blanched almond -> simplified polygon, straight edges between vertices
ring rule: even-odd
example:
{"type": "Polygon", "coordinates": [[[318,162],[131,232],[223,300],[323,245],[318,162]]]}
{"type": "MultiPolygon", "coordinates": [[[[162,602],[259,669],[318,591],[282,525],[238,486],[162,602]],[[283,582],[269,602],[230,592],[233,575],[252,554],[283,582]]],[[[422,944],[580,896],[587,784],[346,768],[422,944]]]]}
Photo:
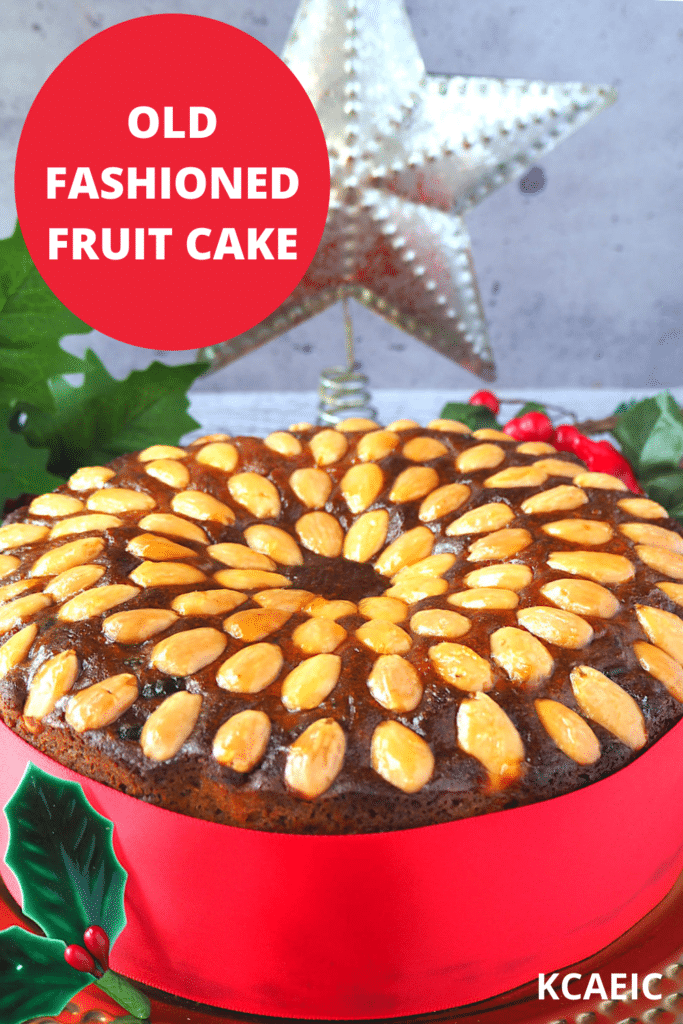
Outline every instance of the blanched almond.
{"type": "Polygon", "coordinates": [[[671,695],[679,702],[683,702],[683,669],[677,661],[658,647],[638,640],[633,646],[634,651],[642,668],[665,686],[671,695]]]}
{"type": "Polygon", "coordinates": [[[253,709],[247,709],[232,716],[220,727],[215,736],[213,744],[213,756],[220,763],[241,773],[249,772],[263,759],[268,743],[271,729],[270,720],[264,712],[253,709]]]}
{"type": "Polygon", "coordinates": [[[294,525],[301,544],[307,549],[323,557],[336,558],[341,554],[344,540],[344,533],[338,521],[329,513],[321,511],[313,511],[300,517],[294,525]]]}
{"type": "Polygon", "coordinates": [[[553,671],[555,661],[540,641],[525,630],[514,627],[501,627],[490,635],[491,656],[494,661],[508,676],[512,681],[530,686],[535,686],[549,678],[553,671]]]}
{"type": "Polygon", "coordinates": [[[332,490],[332,482],[329,476],[324,470],[313,468],[303,468],[295,471],[289,478],[289,483],[298,499],[309,508],[323,508],[332,490]]]}
{"type": "Polygon", "coordinates": [[[357,455],[362,462],[379,461],[392,452],[398,445],[400,440],[397,434],[390,430],[377,430],[363,436],[359,441],[357,447],[357,455]]]}
{"type": "Polygon", "coordinates": [[[251,514],[260,519],[271,518],[277,518],[280,513],[280,499],[278,491],[274,484],[264,476],[254,472],[243,472],[229,478],[227,486],[232,498],[247,509],[251,514]]]}
{"type": "Polygon", "coordinates": [[[356,630],[356,637],[367,647],[376,653],[385,655],[390,654],[405,654],[412,647],[412,641],[409,635],[400,627],[396,624],[387,620],[379,619],[371,619],[356,630]]]}
{"type": "Polygon", "coordinates": [[[506,528],[486,535],[470,545],[467,560],[473,562],[504,559],[513,557],[531,544],[532,540],[531,534],[525,528],[506,528]]]}
{"type": "Polygon", "coordinates": [[[535,455],[553,454],[558,450],[551,444],[540,441],[523,442],[517,445],[516,449],[520,454],[535,455]]]}
{"type": "Polygon", "coordinates": [[[126,546],[126,550],[137,557],[158,561],[187,558],[195,556],[195,550],[179,544],[167,538],[159,537],[154,534],[141,534],[130,540],[126,546]]]}
{"type": "Polygon", "coordinates": [[[472,436],[483,441],[503,441],[508,443],[513,442],[514,439],[502,431],[490,428],[480,428],[472,431],[472,436]]]}
{"type": "Polygon", "coordinates": [[[44,589],[44,593],[48,594],[57,602],[61,602],[73,595],[94,585],[105,573],[105,567],[97,565],[85,564],[65,571],[54,577],[44,589]]]}
{"type": "Polygon", "coordinates": [[[470,609],[493,610],[499,610],[512,609],[517,607],[519,600],[518,596],[514,591],[500,587],[485,587],[471,589],[452,594],[448,598],[448,603],[454,606],[470,609]]]}
{"type": "Polygon", "coordinates": [[[202,627],[176,633],[166,638],[155,645],[150,655],[150,665],[166,675],[182,677],[196,673],[217,659],[223,652],[227,644],[227,639],[224,634],[211,627],[202,627]]]}
{"type": "Polygon", "coordinates": [[[578,649],[590,643],[593,637],[593,629],[587,621],[574,613],[560,608],[551,608],[543,606],[522,608],[517,613],[517,619],[520,625],[538,637],[557,646],[572,649],[578,649]]]}
{"type": "Polygon", "coordinates": [[[288,751],[284,775],[286,783],[289,787],[309,799],[314,799],[326,791],[332,784],[341,770],[345,754],[346,744],[344,733],[340,725],[330,717],[314,722],[303,731],[290,747],[288,751]]]}
{"type": "Polygon", "coordinates": [[[90,561],[102,553],[106,544],[99,538],[84,538],[79,540],[54,548],[43,555],[33,564],[29,572],[29,576],[53,576],[73,567],[90,561]]]}
{"type": "Polygon", "coordinates": [[[471,625],[470,620],[456,612],[443,609],[428,609],[415,613],[412,617],[410,623],[411,630],[418,635],[452,639],[462,636],[469,631],[471,625]]]}
{"type": "Polygon", "coordinates": [[[209,539],[199,526],[175,515],[166,513],[153,513],[140,520],[139,527],[145,530],[205,545],[209,544],[209,539]]]}
{"type": "Polygon", "coordinates": [[[152,496],[143,492],[125,488],[105,488],[92,493],[87,500],[86,506],[89,511],[114,514],[132,511],[149,511],[157,505],[152,496]]]}
{"type": "Polygon", "coordinates": [[[444,552],[429,556],[400,570],[393,578],[394,583],[401,583],[417,576],[422,576],[436,578],[441,576],[455,564],[456,556],[448,552],[444,552]]]}
{"type": "Polygon", "coordinates": [[[573,692],[584,714],[613,734],[622,742],[636,751],[644,746],[648,739],[642,713],[635,700],[622,688],[596,669],[583,665],[572,670],[570,676],[573,692]]]}
{"type": "Polygon", "coordinates": [[[414,711],[422,699],[423,689],[418,672],[407,660],[396,654],[378,656],[367,680],[368,689],[375,701],[388,710],[400,712],[414,711]]]}
{"type": "Polygon", "coordinates": [[[224,627],[225,631],[235,638],[250,643],[263,640],[281,628],[290,619],[290,613],[272,608],[246,609],[236,612],[224,621],[224,627]]]}
{"type": "Polygon", "coordinates": [[[51,528],[49,536],[51,540],[65,536],[89,532],[96,532],[101,533],[108,529],[114,528],[123,525],[123,521],[115,516],[99,513],[92,513],[63,520],[51,528]]]}
{"type": "Polygon", "coordinates": [[[488,488],[512,488],[535,487],[540,486],[547,478],[547,473],[534,464],[525,466],[508,467],[489,477],[484,482],[484,486],[488,488]]]}
{"type": "Polygon", "coordinates": [[[548,535],[571,543],[589,545],[599,545],[608,542],[614,534],[610,524],[600,521],[575,518],[555,521],[542,526],[542,530],[548,535]]]}
{"type": "Polygon", "coordinates": [[[206,575],[194,566],[173,562],[159,562],[145,561],[129,574],[129,578],[135,583],[144,588],[152,587],[194,584],[202,582],[206,579],[206,575]]]}
{"type": "Polygon", "coordinates": [[[588,615],[603,618],[612,618],[619,609],[620,603],[610,591],[596,583],[587,580],[575,579],[561,579],[549,582],[540,588],[540,592],[550,601],[558,607],[580,615],[588,615]]]}
{"type": "Polygon", "coordinates": [[[369,619],[377,618],[396,623],[403,621],[408,617],[408,606],[402,601],[392,597],[378,596],[361,599],[358,605],[358,610],[360,614],[369,619]]]}
{"type": "Polygon", "coordinates": [[[311,592],[299,589],[288,589],[272,588],[252,595],[252,600],[260,606],[280,609],[284,611],[294,612],[301,611],[314,596],[311,592]]]}
{"type": "Polygon", "coordinates": [[[22,523],[15,523],[0,527],[0,550],[11,550],[29,544],[34,544],[47,537],[50,529],[46,526],[40,526],[22,523]]]}
{"type": "Polygon", "coordinates": [[[467,485],[458,483],[444,485],[434,490],[423,500],[418,513],[418,518],[423,522],[432,522],[457,509],[469,498],[471,491],[467,485]]]}
{"type": "Polygon", "coordinates": [[[515,514],[504,502],[495,502],[482,505],[469,511],[451,523],[446,530],[446,534],[450,536],[457,536],[495,531],[505,526],[515,518],[515,514]]]}
{"type": "Polygon", "coordinates": [[[0,646],[0,675],[4,676],[14,667],[22,663],[26,658],[38,632],[37,624],[33,623],[22,628],[0,646]]]}
{"type": "Polygon", "coordinates": [[[282,684],[281,701],[289,711],[310,710],[319,706],[329,695],[336,685],[341,669],[341,658],[333,654],[318,654],[303,661],[287,674],[282,684]]]}
{"type": "Polygon", "coordinates": [[[19,559],[15,556],[7,555],[0,555],[0,578],[1,578],[10,574],[21,564],[19,559]]]}
{"type": "Polygon", "coordinates": [[[228,473],[232,472],[237,466],[239,459],[239,455],[235,446],[223,440],[215,440],[207,444],[198,451],[195,456],[197,462],[228,473]]]}
{"type": "MultiPolygon", "coordinates": [[[[428,423],[428,429],[469,435],[471,431],[465,424],[460,421],[440,418],[433,420],[428,423]]],[[[410,423],[414,426],[420,426],[412,421],[404,421],[402,422],[410,423]]]]}
{"type": "Polygon", "coordinates": [[[422,575],[414,575],[403,579],[387,590],[383,596],[387,598],[397,599],[408,605],[413,605],[427,598],[442,595],[448,590],[448,584],[445,580],[422,575]]]}
{"type": "Polygon", "coordinates": [[[646,498],[633,497],[621,499],[616,504],[627,513],[642,518],[647,519],[668,518],[668,511],[658,503],[646,498]]]}
{"type": "Polygon", "coordinates": [[[216,522],[225,525],[230,525],[235,522],[235,514],[230,508],[212,496],[203,492],[188,490],[175,495],[171,501],[171,508],[177,513],[199,521],[216,522]]]}
{"type": "Polygon", "coordinates": [[[405,444],[402,450],[404,457],[414,462],[427,462],[444,456],[449,454],[449,449],[441,442],[436,439],[425,436],[413,438],[405,444]]]}
{"type": "Polygon", "coordinates": [[[535,700],[535,706],[539,719],[546,731],[556,744],[566,755],[579,764],[585,765],[595,763],[599,758],[601,753],[599,741],[588,725],[576,712],[557,701],[546,699],[535,700]]]}
{"type": "Polygon", "coordinates": [[[342,421],[337,425],[337,429],[346,433],[362,431],[363,432],[379,428],[379,425],[374,421],[368,418],[352,417],[342,421]]]}
{"type": "MultiPolygon", "coordinates": [[[[392,431],[400,431],[418,428],[420,428],[420,424],[413,420],[409,419],[398,419],[388,424],[386,429],[392,431]]],[[[438,429],[437,427],[432,429],[438,429]]]]}
{"type": "Polygon", "coordinates": [[[306,654],[332,653],[343,641],[347,637],[347,632],[343,627],[333,620],[317,617],[313,617],[297,627],[292,634],[292,642],[306,654]]]}
{"type": "Polygon", "coordinates": [[[680,664],[683,665],[683,622],[679,616],[659,608],[641,605],[636,605],[636,615],[649,640],[680,664]]]}
{"type": "Polygon", "coordinates": [[[82,467],[71,475],[67,482],[69,488],[74,491],[78,492],[102,488],[111,478],[115,476],[115,471],[107,467],[99,466],[82,467]]]}
{"type": "Polygon", "coordinates": [[[286,457],[292,457],[300,454],[302,450],[302,446],[298,439],[288,432],[282,431],[277,431],[267,436],[264,440],[264,445],[268,448],[286,457]]]}
{"type": "Polygon", "coordinates": [[[578,487],[570,485],[561,485],[533,495],[523,501],[520,507],[525,514],[537,514],[560,511],[570,511],[588,503],[588,496],[578,487]]]}
{"type": "Polygon", "coordinates": [[[671,599],[675,603],[683,607],[683,584],[679,584],[666,582],[657,583],[657,587],[671,599]]]}
{"type": "Polygon", "coordinates": [[[375,570],[382,575],[392,576],[405,566],[414,564],[430,555],[435,541],[434,535],[427,527],[421,526],[405,532],[387,547],[377,560],[375,564],[375,570]]]}
{"type": "Polygon", "coordinates": [[[245,540],[252,550],[268,556],[272,561],[269,566],[263,565],[254,565],[253,568],[274,568],[273,561],[282,565],[303,565],[303,557],[294,538],[279,526],[270,526],[265,523],[257,523],[253,526],[248,526],[245,532],[245,540]]]}
{"type": "Polygon", "coordinates": [[[532,466],[544,472],[549,476],[561,476],[573,479],[584,472],[584,466],[577,463],[559,458],[546,458],[535,461],[532,466]]]}
{"type": "Polygon", "coordinates": [[[79,665],[76,653],[72,650],[66,650],[50,658],[39,667],[29,684],[28,695],[23,711],[24,717],[41,720],[53,710],[58,700],[70,691],[78,675],[79,665]]]}
{"type": "Polygon", "coordinates": [[[309,615],[317,617],[327,618],[335,621],[340,618],[357,613],[358,609],[354,602],[342,600],[330,600],[320,597],[315,597],[309,603],[305,605],[303,610],[309,615]]]}
{"type": "Polygon", "coordinates": [[[142,608],[116,613],[104,620],[102,626],[102,631],[109,640],[124,644],[134,644],[142,642],[170,627],[178,618],[177,614],[167,609],[153,608],[142,608]]]}
{"type": "Polygon", "coordinates": [[[358,562],[368,562],[382,547],[386,538],[389,520],[388,512],[384,508],[364,514],[350,527],[344,540],[343,551],[344,558],[358,562]]]}
{"type": "Polygon", "coordinates": [[[43,594],[33,594],[18,598],[9,602],[0,609],[0,635],[7,632],[14,627],[22,624],[40,611],[52,604],[52,598],[43,594]]]}
{"type": "Polygon", "coordinates": [[[403,471],[395,480],[389,496],[391,501],[395,503],[404,503],[422,498],[430,493],[438,486],[439,480],[438,473],[433,468],[425,466],[413,466],[403,471]]]}
{"type": "Polygon", "coordinates": [[[619,526],[620,532],[633,541],[639,544],[660,547],[683,555],[683,537],[673,531],[648,523],[627,523],[619,526]]]}
{"type": "Polygon", "coordinates": [[[485,693],[479,692],[461,703],[456,720],[458,746],[483,764],[488,773],[492,789],[499,789],[515,781],[521,775],[521,764],[525,755],[522,739],[513,723],[500,706],[485,693]]]}
{"type": "Polygon", "coordinates": [[[508,590],[519,591],[525,588],[531,581],[533,577],[531,569],[525,565],[501,563],[492,565],[472,571],[465,576],[464,581],[467,586],[473,588],[491,588],[500,587],[508,590]]]}
{"type": "Polygon", "coordinates": [[[465,449],[455,458],[455,465],[459,472],[466,474],[485,469],[494,468],[504,461],[505,453],[500,446],[490,443],[485,443],[465,449]]]}
{"type": "Polygon", "coordinates": [[[65,714],[66,722],[78,733],[93,729],[102,728],[116,721],[137,699],[139,691],[136,677],[128,673],[122,673],[108,678],[85,688],[70,698],[65,714]]]}
{"type": "Polygon", "coordinates": [[[29,514],[40,516],[59,517],[74,514],[82,510],[84,506],[82,501],[69,495],[58,493],[48,493],[35,498],[29,505],[29,514]]]}
{"type": "Polygon", "coordinates": [[[178,596],[171,602],[171,608],[180,615],[189,616],[198,616],[219,615],[227,613],[245,602],[247,598],[245,594],[225,589],[227,590],[208,590],[188,592],[178,596]]]}
{"type": "Polygon", "coordinates": [[[143,462],[148,462],[161,459],[182,459],[186,457],[188,453],[183,449],[177,446],[163,445],[159,444],[148,447],[139,453],[138,459],[143,462]]]}
{"type": "Polygon", "coordinates": [[[177,460],[161,459],[148,463],[145,470],[148,475],[173,488],[179,490],[187,487],[190,480],[190,475],[186,466],[177,460]]]}
{"type": "Polygon", "coordinates": [[[254,569],[227,569],[219,571],[213,575],[217,582],[226,588],[238,590],[257,590],[271,587],[278,588],[290,586],[290,579],[278,573],[254,569]]]}
{"type": "Polygon", "coordinates": [[[140,737],[140,746],[145,756],[158,762],[168,761],[177,754],[196,726],[202,703],[202,695],[181,690],[166,697],[144,722],[140,737]]]}
{"type": "Polygon", "coordinates": [[[491,669],[489,662],[465,645],[447,642],[442,642],[429,648],[429,656],[437,672],[444,681],[460,690],[471,692],[481,691],[490,689],[492,685],[491,669]]]}
{"type": "Polygon", "coordinates": [[[315,429],[314,428],[312,423],[304,421],[290,424],[288,428],[290,432],[304,432],[315,429]]]}
{"type": "Polygon", "coordinates": [[[63,621],[72,622],[80,621],[97,616],[135,597],[139,592],[138,588],[122,584],[116,584],[107,586],[92,588],[72,598],[60,607],[58,614],[58,618],[63,621]]]}
{"type": "Polygon", "coordinates": [[[683,556],[662,547],[647,545],[636,545],[636,553],[641,561],[654,570],[675,579],[683,580],[683,556]]]}
{"type": "Polygon", "coordinates": [[[276,645],[268,643],[256,643],[240,650],[225,661],[220,667],[216,676],[217,685],[223,689],[233,692],[253,694],[260,692],[273,683],[281,671],[284,661],[280,648],[276,645]]]}
{"type": "Polygon", "coordinates": [[[382,471],[375,463],[366,463],[353,466],[344,474],[340,484],[340,490],[351,512],[358,513],[365,511],[376,499],[384,486],[384,479],[382,471]]]}
{"type": "MultiPolygon", "coordinates": [[[[237,543],[222,543],[209,546],[206,551],[215,560],[231,568],[240,569],[257,569],[269,571],[276,569],[276,562],[265,553],[261,553],[260,547],[253,551],[251,546],[237,543]]],[[[245,539],[247,539],[247,531],[245,531],[245,539]]]]}
{"type": "Polygon", "coordinates": [[[371,746],[372,765],[376,772],[392,785],[406,793],[414,793],[422,789],[432,776],[434,769],[434,757],[428,744],[412,730],[396,721],[385,721],[376,727],[373,734],[371,746]]]}
{"type": "Polygon", "coordinates": [[[31,590],[38,586],[38,581],[24,580],[19,581],[2,586],[0,586],[0,605],[5,604],[28,590],[31,590]]]}
{"type": "Polygon", "coordinates": [[[190,444],[191,447],[207,444],[213,442],[230,441],[230,435],[220,432],[210,434],[201,436],[193,440],[190,444]]]}
{"type": "Polygon", "coordinates": [[[559,552],[551,552],[546,563],[555,570],[589,578],[596,582],[606,584],[617,584],[625,582],[634,576],[635,570],[631,562],[623,556],[604,552],[584,551],[559,552]]]}
{"type": "Polygon", "coordinates": [[[574,479],[575,484],[580,487],[584,487],[600,489],[628,491],[630,489],[618,478],[610,474],[595,472],[581,472],[574,479]]]}
{"type": "Polygon", "coordinates": [[[315,461],[318,466],[326,466],[336,463],[346,452],[348,448],[348,441],[342,432],[329,429],[320,432],[312,437],[309,443],[315,461]]]}

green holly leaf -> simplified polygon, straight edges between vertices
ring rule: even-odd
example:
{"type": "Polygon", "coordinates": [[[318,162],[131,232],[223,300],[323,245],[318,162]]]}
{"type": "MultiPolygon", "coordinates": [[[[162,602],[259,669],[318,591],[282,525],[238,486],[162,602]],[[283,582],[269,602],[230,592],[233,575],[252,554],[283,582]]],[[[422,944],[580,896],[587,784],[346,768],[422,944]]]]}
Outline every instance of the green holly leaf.
{"type": "Polygon", "coordinates": [[[88,349],[84,362],[84,381],[81,387],[73,387],[61,377],[50,379],[51,409],[22,406],[27,416],[24,434],[31,445],[50,448],[49,470],[67,478],[80,465],[105,463],[118,456],[157,443],[176,444],[182,435],[199,426],[187,413],[188,401],[186,391],[196,378],[206,370],[203,362],[170,367],[155,361],[147,369],[133,372],[123,381],[113,378],[96,355],[88,349]]]}
{"type": "Polygon", "coordinates": [[[60,1014],[68,1002],[90,982],[91,978],[68,965],[64,959],[64,944],[60,941],[33,934],[17,926],[13,926],[0,932],[0,1018],[4,1024],[18,1024],[38,1016],[56,1016],[60,1014]]]}
{"type": "Polygon", "coordinates": [[[441,418],[459,420],[472,430],[484,428],[502,429],[494,414],[485,405],[472,405],[465,403],[452,402],[445,405],[440,414],[441,418]]]}
{"type": "Polygon", "coordinates": [[[528,401],[523,405],[515,415],[515,418],[520,417],[530,412],[540,412],[547,416],[547,409],[543,404],[532,401],[528,401]]]}
{"type": "Polygon", "coordinates": [[[113,823],[93,810],[78,783],[56,779],[29,763],[21,782],[5,809],[9,824],[10,838],[5,861],[19,880],[23,898],[23,911],[37,923],[46,934],[67,944],[82,944],[84,931],[91,925],[99,925],[106,931],[112,944],[125,925],[123,897],[127,875],[116,858],[112,843],[113,823]]]}
{"type": "Polygon", "coordinates": [[[46,464],[50,453],[45,449],[36,449],[29,446],[21,433],[15,433],[8,427],[9,410],[0,408],[0,512],[8,499],[16,498],[23,494],[40,494],[51,491],[61,484],[63,480],[47,471],[46,464]]]}
{"type": "Polygon", "coordinates": [[[619,442],[624,455],[630,463],[641,485],[647,494],[666,508],[670,515],[683,523],[683,470],[680,465],[683,458],[683,415],[673,396],[666,391],[655,396],[629,405],[619,416],[618,422],[612,432],[619,442]]]}
{"type": "Polygon", "coordinates": [[[39,405],[50,400],[46,382],[49,378],[61,373],[80,372],[83,361],[60,348],[59,341],[64,335],[87,333],[92,329],[67,309],[47,286],[39,274],[28,252],[17,224],[13,235],[0,241],[0,404],[14,405],[18,399],[39,405]]]}

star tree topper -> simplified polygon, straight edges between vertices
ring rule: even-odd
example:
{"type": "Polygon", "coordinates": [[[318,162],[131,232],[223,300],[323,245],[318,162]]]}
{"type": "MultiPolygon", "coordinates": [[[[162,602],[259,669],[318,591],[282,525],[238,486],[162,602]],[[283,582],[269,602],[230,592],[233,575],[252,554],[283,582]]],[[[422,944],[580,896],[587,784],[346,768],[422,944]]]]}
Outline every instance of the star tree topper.
{"type": "Polygon", "coordinates": [[[325,230],[314,260],[292,295],[266,319],[249,331],[206,352],[215,370],[318,313],[349,295],[438,351],[488,381],[496,376],[463,213],[497,188],[525,172],[534,159],[557,144],[617,98],[610,87],[426,73],[402,0],[301,0],[282,58],[305,88],[319,116],[327,140],[331,169],[331,199],[325,230]]]}

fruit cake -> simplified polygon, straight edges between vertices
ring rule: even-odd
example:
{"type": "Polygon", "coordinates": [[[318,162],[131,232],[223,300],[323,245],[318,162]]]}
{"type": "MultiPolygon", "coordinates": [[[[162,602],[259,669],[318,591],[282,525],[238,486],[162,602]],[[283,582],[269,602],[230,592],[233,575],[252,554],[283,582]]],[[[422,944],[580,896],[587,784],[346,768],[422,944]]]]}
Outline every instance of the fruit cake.
{"type": "Polygon", "coordinates": [[[264,439],[208,435],[185,447],[162,445],[75,472],[64,486],[10,515],[0,530],[0,708],[4,722],[30,743],[66,766],[145,801],[188,815],[256,830],[329,834],[380,832],[433,824],[544,800],[585,786],[621,768],[663,735],[683,713],[683,532],[661,506],[543,442],[520,443],[501,432],[438,419],[425,428],[405,419],[383,428],[368,420],[350,420],[331,430],[300,423],[264,439]]]}

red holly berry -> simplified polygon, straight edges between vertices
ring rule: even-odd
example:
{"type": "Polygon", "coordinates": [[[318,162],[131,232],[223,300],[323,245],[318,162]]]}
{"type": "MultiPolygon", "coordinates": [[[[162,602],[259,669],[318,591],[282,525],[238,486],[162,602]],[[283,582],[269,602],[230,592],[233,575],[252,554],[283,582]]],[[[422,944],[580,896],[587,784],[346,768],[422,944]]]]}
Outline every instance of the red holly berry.
{"type": "Polygon", "coordinates": [[[482,405],[488,408],[495,415],[499,412],[500,404],[496,396],[491,391],[485,390],[479,390],[470,397],[468,404],[475,405],[482,405]]]}
{"type": "Polygon", "coordinates": [[[504,426],[503,431],[514,439],[522,441],[540,441],[547,442],[552,440],[555,432],[552,422],[544,413],[533,411],[511,420],[504,426]]]}
{"type": "Polygon", "coordinates": [[[78,971],[95,975],[99,973],[96,968],[93,958],[84,948],[75,944],[73,944],[66,947],[64,951],[64,959],[70,966],[78,971]]]}
{"type": "Polygon", "coordinates": [[[87,949],[96,959],[106,971],[109,966],[109,953],[110,945],[109,938],[104,929],[99,926],[91,926],[84,932],[84,942],[87,949]]]}

